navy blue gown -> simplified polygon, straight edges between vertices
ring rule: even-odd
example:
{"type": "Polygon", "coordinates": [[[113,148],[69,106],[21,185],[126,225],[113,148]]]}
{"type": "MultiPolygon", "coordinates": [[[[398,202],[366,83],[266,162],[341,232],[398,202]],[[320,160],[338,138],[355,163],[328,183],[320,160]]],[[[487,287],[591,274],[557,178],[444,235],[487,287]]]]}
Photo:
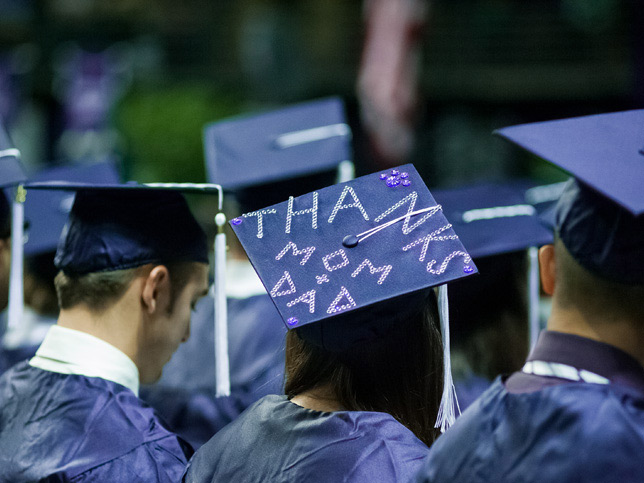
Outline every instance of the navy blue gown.
{"type": "Polygon", "coordinates": [[[415,481],[420,482],[583,482],[644,481],[644,368],[633,358],[614,347],[572,335],[544,332],[528,361],[544,361],[558,363],[590,371],[609,380],[608,384],[579,382],[518,372],[505,381],[500,378],[457,420],[453,427],[436,441],[415,481]]]}
{"type": "Polygon", "coordinates": [[[198,451],[190,462],[183,481],[188,482],[343,482],[388,482],[407,481],[419,468],[427,452],[427,446],[415,437],[413,433],[388,414],[378,412],[342,411],[329,413],[305,409],[287,400],[286,396],[269,395],[254,404],[237,419],[218,433],[198,451]]]}
{"type": "Polygon", "coordinates": [[[468,375],[462,378],[453,380],[458,400],[459,407],[462,413],[464,411],[491,386],[491,381],[484,377],[471,372],[468,375]]]}
{"type": "Polygon", "coordinates": [[[148,407],[129,389],[116,383],[99,378],[60,374],[35,368],[24,362],[17,365],[0,377],[0,481],[13,483],[39,480],[85,482],[175,482],[179,480],[192,451],[188,444],[167,430],[160,421],[152,408],[148,407]]]}
{"type": "Polygon", "coordinates": [[[200,301],[191,321],[191,335],[188,341],[181,345],[170,361],[164,368],[162,378],[155,385],[142,388],[141,397],[158,411],[167,422],[172,430],[190,442],[194,448],[198,448],[223,427],[232,421],[248,407],[263,396],[282,393],[284,365],[284,350],[286,327],[267,293],[242,299],[228,299],[228,326],[231,397],[215,398],[214,314],[213,298],[209,295],[200,301]]]}

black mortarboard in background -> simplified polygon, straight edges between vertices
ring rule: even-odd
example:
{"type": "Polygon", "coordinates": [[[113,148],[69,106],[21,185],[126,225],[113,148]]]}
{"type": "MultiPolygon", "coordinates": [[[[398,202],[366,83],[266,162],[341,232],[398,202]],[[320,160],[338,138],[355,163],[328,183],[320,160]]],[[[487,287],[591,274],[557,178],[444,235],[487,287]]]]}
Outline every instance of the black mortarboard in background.
{"type": "Polygon", "coordinates": [[[258,114],[234,117],[207,125],[204,130],[204,142],[208,180],[222,185],[225,190],[234,194],[242,212],[253,211],[278,202],[289,196],[297,196],[336,182],[339,166],[344,172],[339,176],[346,180],[353,177],[351,143],[351,131],[346,119],[343,102],[338,98],[332,97],[297,104],[258,114]]]}

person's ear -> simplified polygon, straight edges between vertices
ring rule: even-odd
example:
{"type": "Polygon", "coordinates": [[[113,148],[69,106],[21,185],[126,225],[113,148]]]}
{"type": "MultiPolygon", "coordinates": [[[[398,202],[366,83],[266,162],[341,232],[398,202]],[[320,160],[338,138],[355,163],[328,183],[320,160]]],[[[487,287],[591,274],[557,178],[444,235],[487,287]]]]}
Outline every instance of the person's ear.
{"type": "Polygon", "coordinates": [[[149,315],[160,310],[165,310],[166,306],[169,302],[170,296],[170,279],[168,269],[162,265],[157,265],[148,274],[144,281],[141,296],[142,302],[145,310],[149,315]]]}
{"type": "Polygon", "coordinates": [[[555,249],[553,244],[549,244],[540,248],[539,253],[539,264],[541,281],[542,287],[545,293],[552,296],[554,292],[556,279],[555,249]]]}

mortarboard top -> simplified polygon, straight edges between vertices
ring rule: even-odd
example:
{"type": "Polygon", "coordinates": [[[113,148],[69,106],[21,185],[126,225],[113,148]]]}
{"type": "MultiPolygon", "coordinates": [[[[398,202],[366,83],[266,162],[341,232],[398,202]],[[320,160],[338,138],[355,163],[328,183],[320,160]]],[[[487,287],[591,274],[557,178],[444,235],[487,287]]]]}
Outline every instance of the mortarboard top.
{"type": "Polygon", "coordinates": [[[237,191],[257,186],[262,186],[334,170],[343,162],[351,160],[351,132],[346,120],[343,103],[339,98],[333,97],[292,105],[281,109],[250,116],[235,117],[207,125],[204,131],[204,140],[208,178],[222,185],[224,189],[237,191]]]}
{"type": "MultiPolygon", "coordinates": [[[[57,190],[32,190],[26,198],[25,203],[25,219],[28,226],[28,234],[24,249],[25,256],[31,256],[56,250],[62,230],[66,222],[74,200],[74,193],[57,190]]],[[[111,162],[103,162],[89,165],[59,166],[41,171],[34,176],[30,178],[30,182],[38,182],[50,180],[61,180],[102,184],[115,184],[119,182],[119,176],[117,170],[111,162]]]]}
{"type": "Polygon", "coordinates": [[[613,201],[634,215],[644,214],[644,198],[642,190],[642,182],[644,173],[644,110],[633,110],[628,111],[512,126],[497,130],[496,134],[565,170],[577,179],[596,190],[604,197],[613,201]]]}
{"type": "Polygon", "coordinates": [[[463,244],[473,259],[523,250],[533,246],[539,246],[552,242],[552,232],[544,227],[537,216],[537,211],[532,204],[525,202],[525,189],[520,185],[509,183],[490,183],[453,189],[432,191],[436,200],[443,208],[443,212],[453,225],[463,244]]]}
{"type": "Polygon", "coordinates": [[[644,284],[644,209],[644,192],[641,187],[644,177],[644,110],[627,111],[509,127],[496,131],[497,134],[569,172],[575,178],[568,183],[555,209],[555,230],[574,259],[587,269],[607,279],[628,284],[644,284]]]}
{"type": "Polygon", "coordinates": [[[344,351],[359,342],[384,333],[388,321],[370,316],[369,309],[386,307],[391,310],[391,323],[406,310],[414,307],[413,295],[426,294],[425,289],[443,284],[476,272],[476,267],[414,167],[407,164],[397,169],[361,177],[349,182],[337,184],[233,219],[230,223],[288,328],[302,328],[300,334],[331,351],[344,351]]]}
{"type": "Polygon", "coordinates": [[[175,184],[98,184],[75,182],[51,181],[27,183],[24,187],[29,190],[41,189],[75,191],[76,196],[59,244],[55,261],[56,267],[68,273],[83,274],[93,272],[126,269],[150,263],[176,261],[196,261],[208,263],[206,235],[192,215],[185,200],[180,192],[218,192],[220,188],[213,185],[175,184]]]}

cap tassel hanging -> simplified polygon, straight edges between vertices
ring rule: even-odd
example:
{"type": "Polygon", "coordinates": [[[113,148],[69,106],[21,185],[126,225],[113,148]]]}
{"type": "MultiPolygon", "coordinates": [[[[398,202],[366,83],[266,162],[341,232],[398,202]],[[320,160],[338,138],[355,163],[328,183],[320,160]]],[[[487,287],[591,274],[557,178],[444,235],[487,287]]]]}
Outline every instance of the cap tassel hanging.
{"type": "Polygon", "coordinates": [[[24,310],[23,281],[23,238],[24,216],[24,203],[26,196],[26,191],[20,184],[16,189],[16,194],[12,206],[11,260],[10,275],[9,297],[8,320],[8,330],[4,340],[5,346],[11,345],[11,334],[19,330],[24,310]]]}
{"type": "Polygon", "coordinates": [[[214,264],[214,292],[215,336],[214,340],[215,346],[216,381],[216,397],[230,396],[230,382],[228,348],[227,317],[227,306],[225,285],[226,263],[226,236],[224,230],[226,219],[225,214],[221,212],[216,215],[215,220],[217,227],[217,235],[215,236],[214,249],[215,253],[214,264]]]}
{"type": "Polygon", "coordinates": [[[442,337],[444,362],[443,363],[443,374],[444,386],[436,422],[435,427],[440,429],[443,434],[454,422],[457,415],[460,415],[460,410],[454,385],[451,368],[450,342],[449,329],[449,312],[447,284],[439,285],[438,292],[438,299],[440,326],[442,337]]]}
{"type": "Polygon", "coordinates": [[[537,341],[540,331],[539,298],[540,300],[539,286],[540,276],[539,278],[538,247],[530,247],[528,250],[528,261],[529,265],[528,276],[528,281],[529,299],[528,303],[529,317],[529,345],[531,351],[533,349],[537,341]]]}

